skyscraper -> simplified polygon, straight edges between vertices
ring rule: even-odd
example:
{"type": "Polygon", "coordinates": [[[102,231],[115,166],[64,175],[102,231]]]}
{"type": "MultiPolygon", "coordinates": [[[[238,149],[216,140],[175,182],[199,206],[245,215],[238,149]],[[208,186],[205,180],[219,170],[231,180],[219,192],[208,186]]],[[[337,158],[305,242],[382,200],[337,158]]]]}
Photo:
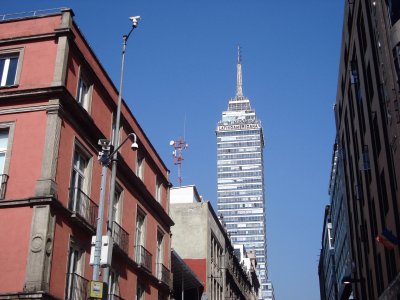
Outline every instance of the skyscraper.
{"type": "Polygon", "coordinates": [[[243,95],[242,84],[242,71],[240,51],[238,46],[237,71],[237,84],[235,97],[229,100],[228,109],[222,113],[222,120],[218,122],[216,131],[217,143],[217,171],[218,213],[223,215],[227,230],[234,245],[244,245],[247,251],[255,251],[257,259],[257,272],[261,286],[260,298],[269,300],[267,291],[271,285],[267,281],[268,277],[266,256],[265,214],[264,191],[263,152],[264,145],[263,132],[260,120],[257,119],[255,111],[251,107],[249,99],[243,95]]]}

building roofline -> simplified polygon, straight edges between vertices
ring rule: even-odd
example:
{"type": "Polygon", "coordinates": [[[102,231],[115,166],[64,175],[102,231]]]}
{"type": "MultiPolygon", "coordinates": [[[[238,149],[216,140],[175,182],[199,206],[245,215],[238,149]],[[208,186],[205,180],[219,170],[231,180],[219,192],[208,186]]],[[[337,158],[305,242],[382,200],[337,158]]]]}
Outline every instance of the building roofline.
{"type": "MultiPolygon", "coordinates": [[[[110,84],[112,88],[118,97],[119,92],[115,85],[113,81],[90,45],[87,39],[73,18],[75,15],[72,9],[67,7],[61,7],[59,8],[55,8],[40,10],[36,10],[25,12],[20,12],[8,14],[0,14],[0,23],[13,22],[24,20],[42,18],[60,15],[60,17],[63,13],[70,12],[72,19],[72,26],[80,36],[82,39],[82,41],[92,56],[94,60],[98,65],[106,79],[110,84]]],[[[155,155],[166,170],[169,174],[170,171],[162,159],[157,151],[152,144],[150,140],[141,126],[133,114],[130,108],[122,97],[122,105],[125,106],[127,112],[132,118],[135,124],[138,128],[145,139],[149,146],[153,151],[155,155]]],[[[110,94],[110,97],[117,106],[116,102],[110,94]]],[[[121,113],[122,117],[124,115],[121,113]]]]}

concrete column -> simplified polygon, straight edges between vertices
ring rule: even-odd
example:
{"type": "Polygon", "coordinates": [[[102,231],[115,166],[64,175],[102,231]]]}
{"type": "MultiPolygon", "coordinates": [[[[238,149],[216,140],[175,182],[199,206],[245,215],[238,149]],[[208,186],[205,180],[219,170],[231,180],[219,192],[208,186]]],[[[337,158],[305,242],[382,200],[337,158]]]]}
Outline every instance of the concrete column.
{"type": "Polygon", "coordinates": [[[49,287],[50,271],[55,223],[55,217],[51,212],[50,205],[40,205],[34,207],[32,221],[30,239],[29,250],[26,268],[24,290],[26,292],[48,291],[49,287]]]}
{"type": "MultiPolygon", "coordinates": [[[[49,285],[51,261],[55,223],[55,216],[51,211],[50,204],[34,206],[32,218],[29,249],[26,267],[24,291],[29,292],[48,291],[49,285]]],[[[47,124],[41,171],[41,178],[37,179],[35,194],[38,196],[43,196],[56,195],[57,190],[57,186],[55,182],[56,171],[61,125],[61,119],[58,113],[60,109],[59,100],[50,100],[48,105],[47,114],[47,124]]]]}
{"type": "Polygon", "coordinates": [[[60,36],[58,36],[58,41],[56,60],[53,81],[51,86],[61,86],[65,85],[65,81],[67,69],[69,52],[69,36],[70,30],[72,23],[73,14],[71,10],[68,9],[63,11],[60,27],[55,30],[60,32],[60,36]],[[66,32],[62,36],[61,32],[66,32]]]}
{"type": "Polygon", "coordinates": [[[41,177],[37,180],[35,192],[36,196],[41,196],[56,195],[57,190],[57,186],[55,181],[59,144],[60,135],[61,127],[61,119],[59,113],[61,107],[58,100],[50,100],[49,105],[47,111],[47,120],[45,141],[43,158],[42,162],[41,177]]]}

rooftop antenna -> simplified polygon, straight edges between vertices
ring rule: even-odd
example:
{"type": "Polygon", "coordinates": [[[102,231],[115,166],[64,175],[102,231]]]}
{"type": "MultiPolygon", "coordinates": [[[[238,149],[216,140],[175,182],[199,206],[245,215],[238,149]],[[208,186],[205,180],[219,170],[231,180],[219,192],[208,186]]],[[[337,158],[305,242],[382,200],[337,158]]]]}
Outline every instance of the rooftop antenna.
{"type": "Polygon", "coordinates": [[[236,94],[236,98],[239,98],[243,97],[242,82],[242,75],[241,56],[241,49],[240,45],[237,45],[237,79],[236,94]]]}
{"type": "Polygon", "coordinates": [[[185,113],[184,126],[184,138],[180,137],[179,139],[170,141],[170,145],[174,148],[174,151],[172,152],[174,164],[178,166],[178,183],[181,188],[182,185],[182,180],[183,182],[181,166],[184,159],[182,155],[182,151],[187,149],[188,145],[185,140],[186,128],[185,124],[186,122],[186,115],[185,113]]]}

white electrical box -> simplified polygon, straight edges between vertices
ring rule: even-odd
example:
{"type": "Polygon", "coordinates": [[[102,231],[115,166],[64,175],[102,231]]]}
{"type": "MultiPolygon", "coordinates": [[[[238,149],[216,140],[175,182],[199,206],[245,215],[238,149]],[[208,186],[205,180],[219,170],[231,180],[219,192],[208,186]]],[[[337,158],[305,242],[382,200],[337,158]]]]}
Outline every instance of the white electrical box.
{"type": "MultiPolygon", "coordinates": [[[[102,267],[109,266],[111,265],[112,249],[112,243],[113,239],[108,236],[102,236],[102,241],[100,259],[100,266],[102,267]]],[[[90,259],[90,265],[94,265],[94,256],[95,248],[96,236],[92,236],[91,246],[90,259]]]]}

